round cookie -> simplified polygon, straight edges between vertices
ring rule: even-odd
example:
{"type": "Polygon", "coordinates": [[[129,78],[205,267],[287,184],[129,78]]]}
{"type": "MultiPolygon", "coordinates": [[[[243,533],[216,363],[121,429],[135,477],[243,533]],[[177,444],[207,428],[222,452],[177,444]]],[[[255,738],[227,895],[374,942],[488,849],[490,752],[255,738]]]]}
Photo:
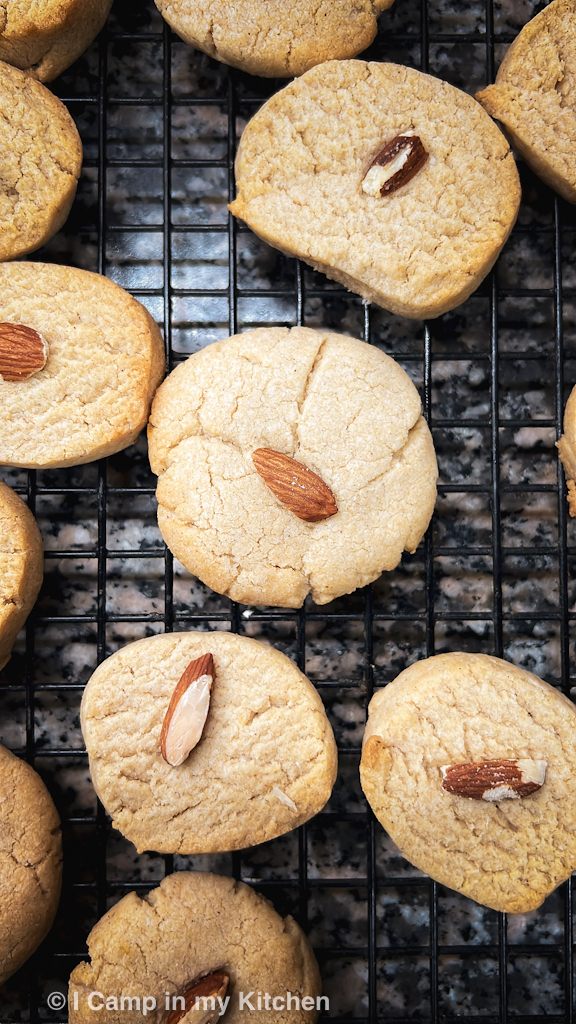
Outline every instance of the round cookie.
{"type": "Polygon", "coordinates": [[[56,913],[60,893],[62,862],[62,849],[59,818],[49,793],[37,773],[26,763],[0,745],[0,986],[24,963],[48,933],[56,913]]]}
{"type": "Polygon", "coordinates": [[[320,811],[329,798],[336,777],[337,753],[332,731],[316,689],[285,655],[260,642],[224,632],[194,633],[163,634],[129,644],[99,666],[86,687],[82,701],[81,720],[94,788],[119,831],[141,851],[188,854],[235,850],[258,844],[294,829],[320,811]],[[209,653],[213,655],[215,672],[208,714],[200,742],[179,767],[173,767],[163,759],[160,743],[161,727],[176,686],[189,663],[209,653]]]}
{"type": "MultiPolygon", "coordinates": [[[[491,269],[515,222],[520,200],[520,186],[514,160],[503,135],[472,97],[429,75],[399,65],[358,61],[330,61],[308,72],[269,99],[252,118],[242,135],[236,162],[238,196],[229,209],[270,245],[301,259],[353,291],[395,313],[412,318],[437,317],[467,299],[491,269]],[[407,178],[408,163],[389,194],[366,194],[367,174],[379,154],[399,137],[420,139],[428,158],[415,176],[407,178]]],[[[407,158],[407,152],[397,154],[400,163],[407,158]]]]}
{"type": "Polygon", "coordinates": [[[50,239],[63,225],[68,215],[75,195],[82,162],[82,147],[78,131],[66,107],[43,85],[18,69],[0,61],[0,106],[2,110],[0,121],[0,261],[9,260],[37,249],[50,239]]]}
{"type": "Polygon", "coordinates": [[[399,563],[403,550],[414,551],[428,526],[435,502],[437,467],[431,436],[422,415],[419,395],[406,373],[379,349],[347,336],[301,328],[257,329],[208,346],[177,367],[160,388],[153,404],[149,429],[149,452],[152,470],[158,474],[158,522],[167,544],[184,565],[213,589],[243,603],[300,607],[308,593],[321,605],[370,582],[399,563]],[[275,495],[256,470],[252,454],[262,447],[289,456],[318,475],[335,497],[338,513],[318,522],[305,522],[275,495]]]}
{"type": "MultiPolygon", "coordinates": [[[[0,343],[10,324],[23,325],[39,333],[49,347],[46,365],[28,379],[11,381],[0,378],[0,464],[31,468],[61,467],[89,462],[121,450],[133,443],[146,423],[151,400],[164,371],[164,349],[160,331],[145,308],[115,283],[100,275],[63,266],[25,262],[0,265],[0,343]]],[[[2,369],[2,348],[0,344],[0,374],[2,369]]]]}
{"type": "Polygon", "coordinates": [[[41,0],[33,3],[29,0],[4,0],[0,7],[0,60],[17,67],[43,82],[52,80],[73,63],[86,49],[104,25],[112,4],[112,0],[41,0]]]}
{"type": "Polygon", "coordinates": [[[10,658],[12,646],[36,599],[43,579],[43,549],[42,540],[35,520],[27,505],[5,484],[0,481],[0,670],[4,667],[10,658]]]}
{"type": "Polygon", "coordinates": [[[89,1004],[90,992],[99,991],[95,1005],[111,1000],[106,1006],[106,1024],[128,1024],[136,1019],[133,1010],[114,1008],[112,1000],[128,994],[142,1002],[146,996],[156,1003],[156,1013],[148,1011],[150,1021],[166,1021],[173,998],[184,994],[196,980],[219,970],[228,973],[226,1023],[231,1024],[248,1019],[263,1024],[313,1024],[319,1014],[316,1005],[321,989],[318,967],[308,940],[291,916],[282,919],[268,900],[234,879],[206,873],[182,871],[169,876],[143,898],[132,891],[110,909],[93,928],[87,940],[92,964],[80,963],[71,974],[69,988],[69,1024],[87,1024],[95,1019],[89,1004]],[[308,997],[314,1008],[297,1008],[293,1003],[289,1010],[264,1005],[264,995],[285,1000],[288,992],[298,997],[298,1003],[308,997]],[[251,995],[251,1006],[242,1002],[251,995]],[[259,993],[262,1005],[257,1007],[259,993]]]}
{"type": "Polygon", "coordinates": [[[570,395],[565,408],[563,426],[564,432],[557,443],[558,452],[565,471],[568,495],[569,512],[572,517],[576,516],[576,386],[570,395]]]}
{"type": "Polygon", "coordinates": [[[534,675],[492,656],[450,653],[417,662],[372,698],[364,740],[360,772],[362,788],[378,819],[410,862],[443,884],[495,910],[518,913],[536,909],[556,886],[569,877],[576,866],[576,708],[564,695],[534,675]],[[502,759],[543,761],[547,764],[544,785],[519,799],[476,799],[444,789],[442,768],[502,759]]]}
{"type": "Polygon", "coordinates": [[[496,83],[479,92],[476,97],[490,114],[504,124],[515,147],[538,176],[568,201],[576,204],[576,114],[574,108],[576,100],[576,0],[555,0],[526,25],[509,48],[497,74],[496,83]]]}
{"type": "Polygon", "coordinates": [[[299,75],[316,65],[331,59],[353,57],[370,45],[376,35],[378,15],[393,5],[393,0],[324,0],[319,4],[310,0],[291,0],[290,4],[279,0],[240,0],[232,5],[226,0],[155,0],[156,6],[175,32],[186,42],[222,62],[255,75],[285,78],[299,75]]]}

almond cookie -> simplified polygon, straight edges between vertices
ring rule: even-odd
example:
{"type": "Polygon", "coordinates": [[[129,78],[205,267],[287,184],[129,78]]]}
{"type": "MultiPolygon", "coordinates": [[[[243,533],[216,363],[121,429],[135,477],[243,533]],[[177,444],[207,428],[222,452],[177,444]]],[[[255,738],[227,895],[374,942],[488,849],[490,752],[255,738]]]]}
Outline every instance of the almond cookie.
{"type": "Polygon", "coordinates": [[[410,862],[443,884],[495,910],[516,913],[532,911],[576,868],[576,708],[564,695],[534,675],[495,657],[451,652],[416,663],[372,698],[364,739],[360,773],[363,790],[377,818],[410,862]]]}
{"type": "Polygon", "coordinates": [[[60,894],[62,859],[60,821],[52,800],[42,780],[30,766],[0,744],[0,986],[28,959],[48,933],[55,916],[60,894]]]}
{"type": "Polygon", "coordinates": [[[572,517],[576,516],[576,386],[572,391],[565,407],[563,427],[564,433],[556,444],[559,452],[559,456],[564,468],[568,494],[569,513],[572,517]]]}
{"type": "Polygon", "coordinates": [[[41,0],[33,3],[29,0],[4,0],[0,6],[0,60],[17,67],[43,82],[52,80],[73,63],[86,49],[104,25],[112,4],[112,0],[41,0]]]}
{"type": "Polygon", "coordinates": [[[404,550],[414,552],[428,525],[435,503],[437,467],[431,435],[422,416],[419,395],[406,373],[379,349],[347,336],[301,328],[257,328],[206,347],[175,369],[156,394],[148,430],[151,467],[158,476],[158,521],[166,543],[183,564],[213,589],[243,603],[300,607],[309,592],[316,603],[324,604],[378,578],[382,571],[396,567],[404,550]]]}
{"type": "Polygon", "coordinates": [[[43,549],[42,540],[34,517],[25,503],[5,484],[0,481],[0,669],[4,667],[10,658],[13,644],[37,597],[43,579],[43,549]]]}
{"type": "Polygon", "coordinates": [[[477,94],[477,98],[489,113],[504,124],[517,150],[539,177],[571,203],[576,203],[576,117],[574,109],[576,98],[576,0],[555,0],[524,27],[509,49],[499,69],[495,83],[477,94]]]}
{"type": "Polygon", "coordinates": [[[291,0],[290,4],[279,0],[241,0],[232,5],[225,0],[155,0],[156,6],[175,32],[186,42],[222,62],[263,77],[291,77],[299,75],[316,65],[331,59],[353,57],[370,45],[376,35],[378,15],[393,5],[393,0],[325,0],[319,4],[310,0],[291,0]]]}
{"type": "Polygon", "coordinates": [[[141,851],[189,854],[235,850],[258,844],[296,828],[322,809],[330,795],[336,776],[337,754],[332,731],[316,689],[286,656],[264,644],[226,632],[186,633],[159,635],[129,644],[100,665],[87,684],[82,701],[81,719],[94,787],[118,830],[141,851]],[[172,700],[176,688],[190,664],[211,655],[211,668],[187,674],[188,707],[172,700]],[[170,723],[187,743],[179,757],[171,757],[172,735],[164,742],[170,723]],[[203,709],[191,684],[198,678],[206,684],[203,709]],[[191,749],[192,731],[197,744],[191,749]]]}
{"type": "Polygon", "coordinates": [[[160,331],[144,307],[117,285],[101,275],[62,266],[25,262],[0,265],[0,464],[32,468],[61,467],[89,462],[122,450],[134,442],[147,421],[151,399],[164,371],[164,350],[160,331]]]}
{"type": "Polygon", "coordinates": [[[71,974],[69,988],[69,1024],[94,1022],[95,1010],[106,1009],[105,1024],[129,1024],[137,1019],[170,1024],[198,1019],[198,1023],[216,1020],[225,1012],[227,1024],[245,1020],[274,1024],[312,1024],[317,1018],[321,986],[318,967],[308,940],[291,916],[282,919],[270,902],[240,881],[212,874],[185,871],[170,875],[143,898],[132,891],[111,908],[93,928],[87,940],[92,963],[81,962],[71,974]],[[195,1013],[184,1016],[183,1011],[195,1004],[195,995],[213,1000],[212,1015],[201,1015],[202,1002],[195,1013]],[[287,993],[293,995],[290,1006],[287,1002],[287,993]],[[132,996],[131,1003],[121,997],[132,996]]]}
{"type": "Polygon", "coordinates": [[[521,192],[515,164],[506,139],[473,98],[442,81],[406,67],[359,61],[331,61],[311,70],[265,102],[243,132],[236,161],[238,196],[229,208],[267,242],[290,255],[294,255],[365,298],[407,318],[437,317],[467,299],[491,269],[515,222],[521,192]]]}
{"type": "Polygon", "coordinates": [[[0,106],[2,113],[0,120],[0,261],[9,260],[37,249],[50,239],[63,225],[68,215],[75,195],[82,162],[82,146],[77,129],[66,107],[43,85],[18,69],[0,61],[0,106]]]}

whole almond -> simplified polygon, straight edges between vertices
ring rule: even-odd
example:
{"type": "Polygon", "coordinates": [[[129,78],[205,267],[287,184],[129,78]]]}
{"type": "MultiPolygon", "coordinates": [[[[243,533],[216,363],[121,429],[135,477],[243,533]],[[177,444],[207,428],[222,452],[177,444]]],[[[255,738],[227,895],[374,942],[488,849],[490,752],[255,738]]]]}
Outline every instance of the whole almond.
{"type": "Polygon", "coordinates": [[[301,519],[308,522],[318,522],[335,515],[338,511],[332,491],[317,474],[293,458],[268,448],[261,448],[254,451],[252,457],[256,470],[276,497],[301,519]]]}
{"type": "Polygon", "coordinates": [[[217,1003],[218,998],[223,999],[226,993],[230,977],[223,971],[216,971],[206,976],[191,986],[184,994],[184,1008],[179,1008],[172,1011],[166,1020],[166,1024],[178,1024],[186,1018],[186,1024],[212,1024],[220,1014],[221,1006],[217,1003]]]}
{"type": "Polygon", "coordinates": [[[428,154],[419,136],[410,131],[393,138],[378,154],[373,161],[362,183],[362,192],[375,197],[389,195],[408,183],[424,165],[428,158],[428,154]]]}
{"type": "Polygon", "coordinates": [[[48,355],[48,347],[46,342],[36,330],[21,324],[9,323],[0,323],[0,375],[5,382],[18,382],[26,380],[45,366],[48,355]]]}
{"type": "Polygon", "coordinates": [[[214,678],[214,668],[213,657],[210,653],[193,660],[187,667],[175,688],[163,721],[160,737],[160,745],[162,756],[167,763],[175,767],[183,763],[200,740],[209,710],[210,696],[214,678]]]}
{"type": "Polygon", "coordinates": [[[441,767],[443,777],[442,788],[455,795],[492,802],[504,799],[518,799],[529,795],[539,790],[545,781],[547,762],[542,760],[520,759],[504,759],[464,764],[457,764],[441,767]]]}

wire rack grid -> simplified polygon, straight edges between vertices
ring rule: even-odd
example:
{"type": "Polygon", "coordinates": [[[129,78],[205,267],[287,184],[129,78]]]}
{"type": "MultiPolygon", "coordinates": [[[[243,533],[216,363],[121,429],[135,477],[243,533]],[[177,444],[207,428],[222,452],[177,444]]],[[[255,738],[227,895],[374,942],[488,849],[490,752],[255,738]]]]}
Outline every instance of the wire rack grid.
{"type": "MultiPolygon", "coordinates": [[[[576,224],[572,210],[522,168],[523,202],[518,224],[493,274],[464,306],[430,324],[408,322],[369,305],[259,242],[226,212],[234,193],[234,155],[241,126],[281,83],[255,79],[218,64],[182,44],[163,22],[150,1],[116,0],[108,25],[86,56],[53,85],[78,122],[86,158],[75,207],[63,232],[32,258],[67,263],[107,274],[131,291],[163,326],[170,367],[206,343],[247,328],[269,324],[328,326],[378,344],[402,364],[420,388],[441,471],[437,512],[420,550],[373,586],[321,609],[309,603],[300,611],[242,608],[199,585],[166,551],[154,523],[154,488],[143,440],[126,452],[91,466],[37,473],[3,470],[3,478],[26,497],[43,530],[47,571],[41,597],[0,683],[0,739],[43,774],[62,814],[65,844],[64,890],[56,925],[42,947],[0,992],[0,1022],[63,1020],[46,1002],[49,992],[64,991],[70,970],[86,955],[85,937],[93,923],[128,890],[147,890],[173,869],[208,868],[241,877],[298,919],[315,945],[334,1022],[481,1022],[573,1021],[572,884],[567,882],[535,913],[507,919],[438,886],[405,862],[368,810],[358,784],[358,761],[367,704],[373,692],[414,661],[444,650],[472,650],[509,658],[570,693],[574,664],[574,589],[567,572],[576,549],[555,452],[568,385],[576,378],[574,361],[576,277],[571,252],[576,224]],[[308,672],[323,698],[338,741],[341,770],[328,808],[305,827],[260,848],[216,857],[140,856],[114,832],[91,790],[78,719],[82,688],[97,663],[129,640],[158,631],[230,628],[275,644],[308,672]]],[[[367,56],[413,65],[472,92],[493,80],[498,61],[522,24],[545,4],[512,0],[451,5],[445,0],[396,0],[367,56]]]]}

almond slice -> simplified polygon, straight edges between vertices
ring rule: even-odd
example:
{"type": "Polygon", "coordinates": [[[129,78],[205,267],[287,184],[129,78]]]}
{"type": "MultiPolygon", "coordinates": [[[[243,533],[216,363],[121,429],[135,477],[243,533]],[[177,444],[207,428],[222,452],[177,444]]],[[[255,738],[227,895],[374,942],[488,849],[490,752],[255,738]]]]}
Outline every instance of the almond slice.
{"type": "Polygon", "coordinates": [[[542,787],[546,776],[547,762],[542,760],[522,759],[502,759],[475,763],[450,765],[441,767],[443,777],[442,788],[453,794],[479,800],[494,802],[504,799],[518,799],[534,793],[542,787]]]}
{"type": "Polygon", "coordinates": [[[390,195],[409,182],[425,164],[428,158],[428,154],[419,136],[411,130],[395,137],[380,151],[373,161],[362,182],[362,189],[365,194],[375,197],[390,195]]]}
{"type": "Polygon", "coordinates": [[[0,323],[0,375],[5,382],[22,382],[41,370],[45,366],[48,356],[48,344],[36,330],[21,324],[13,323],[0,323]]]}
{"type": "Polygon", "coordinates": [[[276,497],[301,519],[308,522],[318,522],[334,515],[339,511],[331,490],[318,475],[291,457],[267,448],[260,448],[253,452],[252,457],[256,470],[276,497]]]}
{"type": "Polygon", "coordinates": [[[226,993],[230,977],[223,971],[217,971],[206,976],[189,988],[184,994],[184,1009],[179,1008],[172,1011],[166,1020],[166,1024],[212,1024],[220,1014],[222,1008],[217,999],[222,1000],[226,993]]]}
{"type": "Polygon", "coordinates": [[[163,758],[172,766],[180,766],[200,740],[209,710],[210,696],[214,678],[214,669],[213,656],[209,652],[189,664],[176,686],[165,715],[160,736],[160,747],[163,758]]]}
{"type": "Polygon", "coordinates": [[[272,792],[281,803],[288,807],[296,813],[299,811],[296,805],[288,795],[281,790],[277,785],[272,788],[272,792]]]}

